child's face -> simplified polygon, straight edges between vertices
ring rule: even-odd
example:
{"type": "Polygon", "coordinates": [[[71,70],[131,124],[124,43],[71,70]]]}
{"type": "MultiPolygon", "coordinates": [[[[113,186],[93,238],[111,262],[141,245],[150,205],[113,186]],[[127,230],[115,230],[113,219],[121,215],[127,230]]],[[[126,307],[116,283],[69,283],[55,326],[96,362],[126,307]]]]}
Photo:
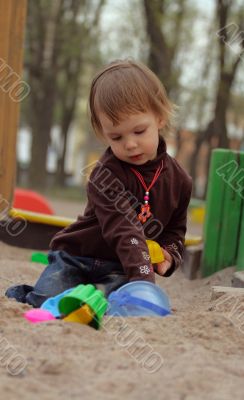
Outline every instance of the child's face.
{"type": "Polygon", "coordinates": [[[157,155],[157,151],[159,140],[159,129],[164,126],[164,121],[160,119],[152,112],[148,110],[148,112],[129,115],[127,118],[122,120],[118,125],[114,126],[112,121],[103,113],[99,113],[99,118],[102,128],[102,133],[106,142],[111,148],[115,156],[119,159],[128,163],[139,165],[146,163],[147,161],[155,159],[157,155]]]}

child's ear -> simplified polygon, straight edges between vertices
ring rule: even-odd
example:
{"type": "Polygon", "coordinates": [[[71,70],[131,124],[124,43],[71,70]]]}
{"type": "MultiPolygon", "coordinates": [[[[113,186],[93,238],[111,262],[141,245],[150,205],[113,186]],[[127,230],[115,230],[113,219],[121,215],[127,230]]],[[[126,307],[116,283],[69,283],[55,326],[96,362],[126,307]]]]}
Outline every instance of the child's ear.
{"type": "Polygon", "coordinates": [[[159,130],[160,129],[164,128],[164,127],[166,123],[165,119],[161,118],[159,118],[158,125],[159,130]]]}

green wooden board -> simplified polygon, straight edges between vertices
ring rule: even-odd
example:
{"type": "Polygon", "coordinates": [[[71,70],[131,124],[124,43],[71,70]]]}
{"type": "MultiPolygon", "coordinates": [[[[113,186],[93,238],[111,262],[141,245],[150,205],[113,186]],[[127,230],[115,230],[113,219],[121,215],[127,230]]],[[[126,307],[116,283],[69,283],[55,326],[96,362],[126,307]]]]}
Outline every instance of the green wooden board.
{"type": "Polygon", "coordinates": [[[242,206],[241,211],[242,209],[240,220],[239,244],[238,248],[237,261],[237,270],[244,270],[244,153],[243,151],[240,155],[240,169],[238,185],[239,187],[239,194],[241,198],[242,202],[242,206]]]}
{"type": "Polygon", "coordinates": [[[236,264],[237,254],[239,247],[241,218],[242,212],[242,199],[238,191],[238,184],[241,155],[243,153],[222,149],[217,149],[212,152],[208,184],[207,198],[206,203],[206,214],[204,226],[204,248],[201,266],[203,276],[207,276],[225,267],[236,264]]]}

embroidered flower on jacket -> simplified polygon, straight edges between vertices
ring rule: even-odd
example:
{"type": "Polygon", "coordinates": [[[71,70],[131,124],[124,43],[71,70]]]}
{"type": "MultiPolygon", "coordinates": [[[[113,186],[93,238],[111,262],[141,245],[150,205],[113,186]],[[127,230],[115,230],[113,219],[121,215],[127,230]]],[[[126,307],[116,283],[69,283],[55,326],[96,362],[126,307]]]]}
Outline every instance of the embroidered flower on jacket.
{"type": "Polygon", "coordinates": [[[147,276],[150,272],[150,268],[146,265],[141,266],[139,267],[141,275],[142,274],[146,274],[147,276]]]}
{"type": "Polygon", "coordinates": [[[131,238],[130,240],[131,244],[133,244],[138,245],[139,243],[139,241],[135,238],[131,238]]]}
{"type": "Polygon", "coordinates": [[[146,251],[142,251],[143,258],[148,261],[149,259],[150,261],[150,256],[146,251]]]}
{"type": "Polygon", "coordinates": [[[175,243],[171,243],[173,244],[170,244],[166,246],[164,247],[169,250],[173,250],[178,251],[178,247],[175,243]]]}
{"type": "MultiPolygon", "coordinates": [[[[174,243],[168,245],[167,246],[166,244],[165,249],[169,251],[173,251],[173,254],[171,255],[178,257],[179,261],[175,260],[175,262],[182,262],[183,260],[181,254],[179,252],[179,247],[174,243]]],[[[181,241],[179,241],[179,244],[182,245],[181,241]]]]}

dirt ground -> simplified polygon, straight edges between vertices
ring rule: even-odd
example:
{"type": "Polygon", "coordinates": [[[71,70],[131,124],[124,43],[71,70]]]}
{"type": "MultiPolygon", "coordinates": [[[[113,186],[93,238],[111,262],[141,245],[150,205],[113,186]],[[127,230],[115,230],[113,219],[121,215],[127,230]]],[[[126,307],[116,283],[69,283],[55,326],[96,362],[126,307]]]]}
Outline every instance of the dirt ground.
{"type": "MultiPolygon", "coordinates": [[[[88,326],[60,321],[55,321],[32,325],[23,318],[23,313],[30,307],[4,297],[5,290],[13,284],[22,283],[33,284],[43,268],[42,264],[30,263],[31,250],[14,248],[0,242],[0,302],[2,311],[0,317],[0,387],[1,399],[20,400],[46,399],[55,400],[80,399],[121,399],[186,400],[205,399],[216,400],[243,399],[244,387],[244,304],[227,299],[211,301],[211,285],[230,286],[234,268],[228,268],[207,278],[188,281],[179,269],[171,278],[159,278],[157,282],[167,293],[171,301],[172,315],[162,318],[104,318],[102,330],[97,331],[88,326]]],[[[80,205],[67,202],[54,202],[53,206],[57,214],[73,217],[80,211],[80,205]]]]}

